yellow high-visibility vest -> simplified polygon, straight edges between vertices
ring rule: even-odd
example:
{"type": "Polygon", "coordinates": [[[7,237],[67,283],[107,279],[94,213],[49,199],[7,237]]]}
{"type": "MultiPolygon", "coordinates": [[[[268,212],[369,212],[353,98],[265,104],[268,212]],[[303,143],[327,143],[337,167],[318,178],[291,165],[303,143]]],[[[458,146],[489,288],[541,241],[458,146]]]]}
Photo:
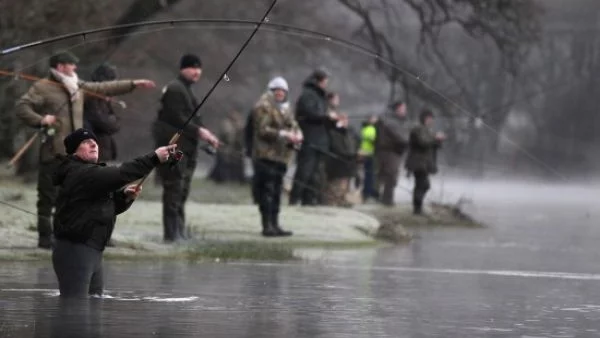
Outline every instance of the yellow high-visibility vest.
{"type": "Polygon", "coordinates": [[[361,139],[360,152],[365,155],[371,155],[374,153],[376,136],[376,129],[374,125],[367,125],[361,129],[361,139]]]}

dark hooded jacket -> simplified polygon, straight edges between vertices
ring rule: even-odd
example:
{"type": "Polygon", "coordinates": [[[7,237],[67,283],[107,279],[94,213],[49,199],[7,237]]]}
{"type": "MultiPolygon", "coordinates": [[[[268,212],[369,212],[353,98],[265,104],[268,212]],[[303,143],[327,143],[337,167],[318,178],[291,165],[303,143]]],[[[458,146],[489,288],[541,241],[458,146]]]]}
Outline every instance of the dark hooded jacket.
{"type": "Polygon", "coordinates": [[[59,186],[59,192],[56,204],[56,211],[54,219],[54,234],[55,238],[85,244],[98,250],[103,251],[112,234],[117,215],[127,210],[133,202],[127,200],[122,188],[126,185],[145,176],[160,162],[156,154],[154,152],[125,163],[118,167],[109,167],[102,163],[92,163],[86,162],[73,155],[57,155],[59,164],[53,178],[54,185],[59,186]]]}
{"type": "MultiPolygon", "coordinates": [[[[116,159],[117,153],[116,143],[112,135],[119,131],[120,127],[120,122],[118,116],[114,113],[113,108],[110,102],[103,98],[89,96],[85,98],[84,107],[84,126],[93,131],[97,138],[100,151],[99,156],[99,161],[103,162],[116,159]]],[[[102,64],[92,72],[91,78],[93,82],[111,81],[116,79],[117,75],[114,68],[106,64],[102,64]]]]}
{"type": "Polygon", "coordinates": [[[328,105],[325,91],[318,86],[315,76],[311,76],[303,83],[303,90],[297,101],[295,110],[296,118],[303,134],[305,142],[327,151],[329,147],[329,141],[327,127],[334,124],[327,115],[328,111],[328,105]]]}

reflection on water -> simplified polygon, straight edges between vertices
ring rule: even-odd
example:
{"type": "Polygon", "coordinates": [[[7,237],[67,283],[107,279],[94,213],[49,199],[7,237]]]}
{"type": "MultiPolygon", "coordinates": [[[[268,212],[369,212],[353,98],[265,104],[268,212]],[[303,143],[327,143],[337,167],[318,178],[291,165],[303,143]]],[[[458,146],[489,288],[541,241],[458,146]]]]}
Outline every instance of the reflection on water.
{"type": "MultiPolygon", "coordinates": [[[[0,317],[2,337],[178,337],[422,337],[478,337],[487,335],[568,337],[585,334],[592,336],[598,332],[591,330],[600,310],[600,299],[595,291],[600,285],[598,280],[551,278],[531,276],[500,276],[455,272],[442,272],[430,269],[398,269],[381,265],[390,260],[390,251],[364,251],[363,255],[371,258],[371,265],[355,268],[342,264],[208,264],[154,263],[143,266],[132,264],[108,264],[109,296],[101,299],[66,301],[59,298],[53,289],[44,289],[41,284],[52,277],[45,268],[10,266],[10,269],[21,269],[20,277],[10,279],[0,291],[2,306],[0,317]],[[27,291],[19,287],[32,286],[27,291]]],[[[8,267],[1,267],[2,273],[8,273],[8,267]]]]}
{"type": "Polygon", "coordinates": [[[173,262],[106,262],[107,297],[81,301],[64,301],[57,296],[55,278],[49,263],[0,263],[0,337],[357,337],[600,337],[597,321],[600,316],[600,277],[597,265],[599,254],[596,248],[600,235],[597,212],[584,203],[562,203],[555,197],[550,208],[536,198],[522,198],[514,206],[506,201],[500,209],[495,201],[504,198],[487,192],[491,203],[476,205],[476,212],[487,220],[491,227],[481,230],[455,229],[422,230],[414,243],[400,247],[337,252],[323,255],[323,261],[295,263],[232,263],[224,264],[173,262]]]}

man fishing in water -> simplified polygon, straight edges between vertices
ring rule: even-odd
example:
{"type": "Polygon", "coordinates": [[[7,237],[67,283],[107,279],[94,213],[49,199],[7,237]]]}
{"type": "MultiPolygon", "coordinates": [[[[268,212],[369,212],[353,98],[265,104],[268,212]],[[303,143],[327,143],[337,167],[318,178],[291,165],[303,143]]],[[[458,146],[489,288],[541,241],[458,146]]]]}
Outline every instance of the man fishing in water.
{"type": "Polygon", "coordinates": [[[67,155],[57,155],[58,165],[53,177],[53,184],[59,187],[53,231],[56,240],[52,256],[53,267],[58,279],[60,293],[61,297],[85,297],[89,295],[99,295],[103,294],[102,258],[103,252],[112,234],[117,215],[127,211],[142,190],[136,185],[126,185],[143,177],[151,172],[156,166],[169,160],[171,151],[175,150],[176,144],[160,147],[153,152],[124,163],[117,167],[110,167],[98,162],[99,149],[96,137],[91,131],[81,128],[66,136],[64,143],[67,155]]]}

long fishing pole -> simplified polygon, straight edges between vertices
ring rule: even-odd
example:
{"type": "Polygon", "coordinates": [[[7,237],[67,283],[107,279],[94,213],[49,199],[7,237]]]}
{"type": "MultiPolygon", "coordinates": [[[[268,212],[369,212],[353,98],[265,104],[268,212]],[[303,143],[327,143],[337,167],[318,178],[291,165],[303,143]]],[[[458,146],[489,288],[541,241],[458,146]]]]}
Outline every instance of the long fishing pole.
{"type": "MultiPolygon", "coordinates": [[[[251,34],[246,40],[234,57],[229,63],[217,80],[205,95],[199,104],[197,105],[192,113],[189,117],[176,133],[172,137],[168,144],[175,144],[180,137],[183,132],[185,128],[192,120],[196,115],[199,110],[204,104],[209,97],[218,85],[227,75],[230,69],[248,45],[257,32],[266,20],[271,11],[277,3],[277,0],[273,0],[268,8],[254,29],[251,34]]],[[[149,175],[149,173],[143,177],[135,188],[139,190],[140,187],[149,175]]],[[[177,159],[181,158],[182,154],[179,154],[177,159]]]]}
{"type": "MultiPolygon", "coordinates": [[[[120,25],[116,25],[81,31],[40,40],[0,50],[0,56],[6,56],[27,49],[71,38],[80,37],[85,40],[89,35],[118,29],[160,25],[165,25],[174,26],[178,24],[196,24],[200,23],[219,24],[262,25],[270,26],[285,31],[295,32],[301,34],[322,39],[326,41],[339,44],[350,48],[375,58],[379,61],[411,77],[419,82],[428,90],[436,94],[463,113],[473,117],[478,117],[470,112],[457,103],[428,84],[418,76],[399,66],[393,61],[380,54],[353,42],[336,37],[323,33],[289,25],[266,22],[257,22],[248,20],[204,19],[178,19],[173,20],[147,21],[120,25]]],[[[565,180],[564,176],[512,140],[507,140],[511,143],[521,152],[529,158],[560,178],[565,180]]],[[[499,136],[500,132],[484,121],[483,126],[499,136]]]]}
{"type": "MultiPolygon", "coordinates": [[[[443,99],[455,107],[460,111],[474,117],[475,115],[462,107],[437,90],[433,88],[421,79],[380,54],[353,42],[339,38],[323,33],[289,25],[272,23],[263,21],[259,22],[249,20],[215,19],[179,19],[175,20],[149,21],[120,25],[110,26],[76,32],[40,40],[0,50],[0,56],[6,56],[27,49],[71,38],[80,37],[85,41],[89,35],[117,29],[150,26],[163,25],[174,26],[180,24],[216,24],[263,25],[272,27],[280,31],[284,31],[321,39],[332,43],[336,43],[350,48],[361,53],[377,58],[379,61],[412,77],[423,84],[427,89],[437,94],[443,99]]],[[[512,140],[508,140],[521,152],[531,159],[557,176],[564,179],[562,175],[544,162],[516,143],[512,140]]],[[[483,126],[496,134],[501,133],[492,126],[483,121],[483,126]]]]}

